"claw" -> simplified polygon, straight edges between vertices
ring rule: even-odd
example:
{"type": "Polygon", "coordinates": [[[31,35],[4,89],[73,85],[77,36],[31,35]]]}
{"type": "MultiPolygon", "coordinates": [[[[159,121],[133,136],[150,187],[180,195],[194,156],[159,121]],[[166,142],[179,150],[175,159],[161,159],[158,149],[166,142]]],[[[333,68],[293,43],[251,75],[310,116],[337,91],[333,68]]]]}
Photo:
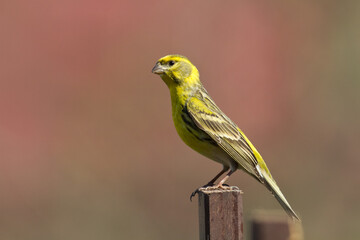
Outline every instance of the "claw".
{"type": "Polygon", "coordinates": [[[192,193],[190,196],[190,200],[192,203],[192,198],[196,196],[196,195],[199,191],[199,189],[197,189],[193,192],[192,193]]]}
{"type": "Polygon", "coordinates": [[[211,183],[206,184],[203,186],[197,189],[193,192],[192,192],[190,196],[190,200],[192,203],[192,198],[198,194],[200,189],[214,186],[214,184],[210,182],[211,183]]]}

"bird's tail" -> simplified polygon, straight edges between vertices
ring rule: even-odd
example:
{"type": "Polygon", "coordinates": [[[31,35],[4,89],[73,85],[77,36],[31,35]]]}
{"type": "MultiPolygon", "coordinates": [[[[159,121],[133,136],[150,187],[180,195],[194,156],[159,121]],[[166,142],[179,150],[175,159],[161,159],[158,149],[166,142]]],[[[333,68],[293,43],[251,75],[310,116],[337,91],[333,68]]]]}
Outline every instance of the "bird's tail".
{"type": "Polygon", "coordinates": [[[295,212],[291,207],[284,196],[274,180],[263,170],[261,168],[261,174],[263,175],[265,182],[264,180],[264,185],[270,190],[280,204],[286,212],[291,218],[296,219],[300,221],[300,219],[295,212]]]}

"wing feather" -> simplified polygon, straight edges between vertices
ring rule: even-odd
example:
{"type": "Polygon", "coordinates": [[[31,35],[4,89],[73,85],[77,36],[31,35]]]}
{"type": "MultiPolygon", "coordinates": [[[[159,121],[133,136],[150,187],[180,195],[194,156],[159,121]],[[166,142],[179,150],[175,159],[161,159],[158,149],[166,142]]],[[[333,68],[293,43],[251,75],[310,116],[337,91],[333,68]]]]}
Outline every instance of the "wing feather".
{"type": "Polygon", "coordinates": [[[219,109],[207,93],[204,88],[196,93],[193,97],[188,100],[185,107],[190,116],[198,127],[207,133],[211,138],[215,140],[220,147],[233,159],[246,170],[250,173],[254,174],[259,177],[261,175],[256,168],[258,161],[252,149],[247,142],[245,138],[234,123],[219,109]]]}

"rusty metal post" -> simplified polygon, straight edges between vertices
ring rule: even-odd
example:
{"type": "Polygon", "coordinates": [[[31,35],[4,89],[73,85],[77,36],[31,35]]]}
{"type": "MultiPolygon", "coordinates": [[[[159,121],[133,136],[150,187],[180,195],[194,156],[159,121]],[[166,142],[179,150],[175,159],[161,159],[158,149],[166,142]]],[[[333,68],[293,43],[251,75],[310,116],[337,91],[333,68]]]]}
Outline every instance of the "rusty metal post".
{"type": "Polygon", "coordinates": [[[251,222],[252,234],[252,240],[303,240],[302,226],[300,222],[295,222],[288,217],[283,214],[272,213],[268,212],[258,212],[253,218],[251,222]]]}
{"type": "Polygon", "coordinates": [[[237,187],[230,187],[229,190],[205,188],[199,189],[199,222],[200,240],[243,240],[243,218],[242,193],[237,187]]]}

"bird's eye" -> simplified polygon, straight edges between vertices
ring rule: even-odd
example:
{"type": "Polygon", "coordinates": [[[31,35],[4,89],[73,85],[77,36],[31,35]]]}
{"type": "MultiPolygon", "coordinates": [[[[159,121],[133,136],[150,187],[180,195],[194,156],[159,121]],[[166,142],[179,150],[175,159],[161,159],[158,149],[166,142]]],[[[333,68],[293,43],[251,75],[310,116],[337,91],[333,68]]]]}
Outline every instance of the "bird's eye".
{"type": "Polygon", "coordinates": [[[168,62],[169,66],[173,66],[175,63],[175,62],[171,60],[171,61],[168,62]]]}

